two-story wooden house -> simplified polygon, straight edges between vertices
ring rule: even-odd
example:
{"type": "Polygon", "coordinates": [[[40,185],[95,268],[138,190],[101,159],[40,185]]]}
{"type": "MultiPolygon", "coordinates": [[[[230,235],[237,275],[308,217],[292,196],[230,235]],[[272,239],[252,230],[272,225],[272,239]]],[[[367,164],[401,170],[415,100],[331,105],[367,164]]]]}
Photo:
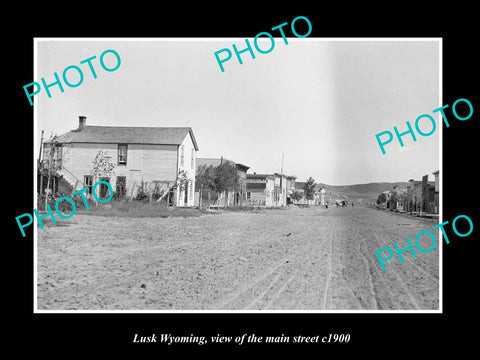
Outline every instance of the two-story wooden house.
{"type": "MultiPolygon", "coordinates": [[[[56,137],[55,141],[60,144],[60,148],[56,151],[55,160],[58,164],[57,169],[58,181],[64,183],[62,189],[69,188],[72,192],[85,187],[93,188],[93,160],[101,149],[111,158],[115,166],[111,176],[107,180],[112,186],[115,192],[129,196],[135,187],[142,183],[157,183],[166,184],[165,191],[172,191],[172,204],[178,206],[193,206],[195,189],[196,157],[198,146],[191,128],[187,127],[132,127],[86,126],[86,117],[80,115],[78,128],[56,137]],[[172,190],[173,185],[182,171],[187,175],[183,188],[178,186],[172,190]]],[[[52,148],[51,143],[45,143],[44,153],[52,148]]]]}
{"type": "Polygon", "coordinates": [[[271,207],[275,206],[275,200],[274,196],[275,194],[275,175],[271,174],[247,174],[246,181],[247,179],[246,190],[246,205],[262,206],[271,207]]]}

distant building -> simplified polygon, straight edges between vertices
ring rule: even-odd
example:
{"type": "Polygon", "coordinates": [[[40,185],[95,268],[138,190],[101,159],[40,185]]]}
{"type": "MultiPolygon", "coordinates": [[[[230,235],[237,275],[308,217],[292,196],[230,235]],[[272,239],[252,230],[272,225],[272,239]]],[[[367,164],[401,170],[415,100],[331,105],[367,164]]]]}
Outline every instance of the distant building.
{"type": "Polygon", "coordinates": [[[235,197],[234,204],[238,206],[239,205],[243,205],[246,199],[247,176],[247,172],[249,168],[249,167],[245,165],[240,163],[236,163],[237,173],[239,177],[239,187],[235,193],[235,197]]]}
{"type": "Polygon", "coordinates": [[[435,183],[430,181],[428,181],[428,175],[424,175],[422,178],[422,212],[433,213],[434,213],[435,209],[435,183]]]}
{"type": "Polygon", "coordinates": [[[439,170],[436,171],[432,173],[435,177],[434,194],[434,205],[433,212],[436,214],[440,213],[439,212],[439,170]]]}
{"type": "Polygon", "coordinates": [[[323,206],[327,205],[326,193],[326,189],[323,187],[322,187],[319,192],[319,194],[320,200],[319,205],[323,206]]]}
{"type": "Polygon", "coordinates": [[[405,188],[397,188],[397,198],[396,209],[401,212],[406,211],[407,193],[407,189],[405,188]]]}
{"type": "Polygon", "coordinates": [[[275,181],[276,177],[272,174],[247,174],[246,179],[247,180],[246,187],[246,205],[260,206],[271,207],[275,206],[274,198],[275,186],[275,181]]]}
{"type": "Polygon", "coordinates": [[[387,190],[382,192],[385,196],[385,200],[386,199],[384,203],[382,203],[382,205],[384,208],[388,208],[388,207],[390,200],[391,191],[389,190],[387,190]]]}
{"type": "Polygon", "coordinates": [[[293,200],[291,196],[295,190],[296,177],[294,176],[287,176],[286,179],[286,183],[287,201],[287,205],[293,203],[293,200]]]}
{"type": "Polygon", "coordinates": [[[429,212],[433,213],[435,208],[435,183],[431,181],[428,181],[428,175],[422,176],[422,181],[416,181],[412,179],[409,180],[409,184],[407,188],[407,195],[406,210],[404,211],[411,212],[420,213],[425,212],[429,212]]]}
{"type": "Polygon", "coordinates": [[[412,213],[413,212],[419,212],[420,210],[421,194],[421,181],[416,181],[413,179],[409,179],[409,184],[407,187],[407,196],[406,207],[405,211],[412,213]]]}
{"type": "Polygon", "coordinates": [[[274,185],[274,202],[275,206],[283,206],[287,205],[287,175],[278,173],[274,173],[275,178],[274,185]]]}
{"type": "Polygon", "coordinates": [[[269,207],[281,207],[293,202],[291,196],[295,189],[296,177],[278,173],[268,174],[247,174],[246,180],[247,204],[264,206],[269,207]]]}

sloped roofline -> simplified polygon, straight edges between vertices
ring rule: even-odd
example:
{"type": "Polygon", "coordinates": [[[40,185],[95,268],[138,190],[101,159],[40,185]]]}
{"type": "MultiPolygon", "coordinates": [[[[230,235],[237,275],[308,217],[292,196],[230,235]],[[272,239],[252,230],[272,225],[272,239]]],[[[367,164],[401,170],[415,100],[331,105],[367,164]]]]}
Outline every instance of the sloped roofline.
{"type": "Polygon", "coordinates": [[[194,145],[195,150],[197,151],[199,150],[198,145],[196,141],[195,137],[193,133],[193,131],[191,127],[188,127],[189,133],[191,137],[192,141],[194,145]]]}
{"type": "MultiPolygon", "coordinates": [[[[126,142],[95,139],[95,141],[75,140],[65,140],[61,138],[67,136],[70,134],[80,132],[84,130],[78,129],[73,129],[73,130],[57,136],[53,139],[61,143],[101,143],[107,144],[116,143],[141,144],[168,145],[180,145],[180,143],[174,142],[142,142],[130,141],[126,142]]],[[[191,139],[195,149],[198,152],[199,148],[191,127],[140,127],[118,126],[93,126],[89,125],[84,127],[94,131],[95,128],[110,129],[120,129],[124,130],[133,129],[141,129],[145,130],[150,129],[181,129],[188,130],[188,134],[190,134],[191,139]]],[[[44,144],[48,144],[54,141],[45,141],[44,144]]]]}

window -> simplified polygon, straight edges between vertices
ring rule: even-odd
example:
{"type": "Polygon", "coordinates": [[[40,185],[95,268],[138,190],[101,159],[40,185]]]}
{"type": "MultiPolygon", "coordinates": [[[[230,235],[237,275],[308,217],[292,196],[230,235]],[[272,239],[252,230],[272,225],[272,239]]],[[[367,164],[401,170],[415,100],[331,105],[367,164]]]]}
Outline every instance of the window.
{"type": "Polygon", "coordinates": [[[195,152],[194,154],[194,150],[192,147],[191,152],[191,167],[193,170],[194,166],[194,158],[195,152]]]}
{"type": "Polygon", "coordinates": [[[118,164],[121,165],[126,165],[127,163],[127,145],[121,144],[119,144],[118,147],[118,164]]]}
{"type": "Polygon", "coordinates": [[[180,166],[184,166],[184,145],[181,145],[180,150],[180,166]]]}
{"type": "Polygon", "coordinates": [[[58,169],[61,170],[62,162],[62,145],[57,145],[52,148],[53,153],[53,163],[54,169],[58,169]]]}
{"type": "Polygon", "coordinates": [[[92,194],[93,180],[93,176],[91,175],[85,175],[84,178],[84,183],[87,188],[88,186],[88,194],[92,194]]]}
{"type": "Polygon", "coordinates": [[[251,192],[248,192],[246,193],[247,199],[251,199],[251,192]]]}
{"type": "Polygon", "coordinates": [[[117,176],[116,179],[116,194],[115,192],[116,198],[118,198],[119,199],[124,197],[126,193],[126,177],[124,176],[117,176]]]}
{"type": "MultiPolygon", "coordinates": [[[[110,196],[109,192],[109,188],[106,184],[102,183],[100,183],[99,188],[99,198],[101,199],[105,199],[109,196],[110,196]]],[[[109,183],[109,178],[105,177],[101,177],[100,180],[100,181],[104,181],[109,183]]]]}

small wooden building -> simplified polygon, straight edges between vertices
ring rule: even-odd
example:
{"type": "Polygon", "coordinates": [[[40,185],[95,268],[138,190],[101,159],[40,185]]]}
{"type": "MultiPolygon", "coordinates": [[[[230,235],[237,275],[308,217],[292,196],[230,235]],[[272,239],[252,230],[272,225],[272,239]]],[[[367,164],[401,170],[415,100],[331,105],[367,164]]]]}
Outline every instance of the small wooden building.
{"type": "Polygon", "coordinates": [[[246,204],[256,206],[262,206],[271,207],[275,206],[275,179],[276,177],[272,174],[247,174],[246,195],[246,204]]]}

